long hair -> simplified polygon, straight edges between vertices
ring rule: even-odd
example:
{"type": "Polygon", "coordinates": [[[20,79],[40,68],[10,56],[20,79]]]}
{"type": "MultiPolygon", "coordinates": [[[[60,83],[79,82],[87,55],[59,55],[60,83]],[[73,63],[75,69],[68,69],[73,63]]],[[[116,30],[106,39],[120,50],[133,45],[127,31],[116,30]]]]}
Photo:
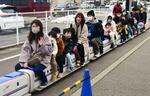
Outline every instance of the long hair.
{"type": "Polygon", "coordinates": [[[43,26],[40,20],[34,19],[36,20],[33,20],[30,26],[30,31],[28,36],[28,40],[31,45],[34,40],[35,40],[37,43],[41,36],[42,38],[44,35],[43,30],[43,26]],[[35,35],[32,31],[32,25],[35,24],[40,27],[40,31],[36,34],[35,35]]]}
{"type": "Polygon", "coordinates": [[[85,18],[83,14],[82,13],[78,13],[75,18],[75,24],[77,24],[76,18],[79,17],[81,18],[81,31],[85,23],[85,18]]]}

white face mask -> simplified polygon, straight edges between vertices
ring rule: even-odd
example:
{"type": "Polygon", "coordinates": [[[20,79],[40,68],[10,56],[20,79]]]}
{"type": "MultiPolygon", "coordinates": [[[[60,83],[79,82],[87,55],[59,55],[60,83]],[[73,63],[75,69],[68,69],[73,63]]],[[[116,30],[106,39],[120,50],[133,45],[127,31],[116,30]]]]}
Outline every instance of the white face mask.
{"type": "Polygon", "coordinates": [[[32,31],[35,35],[36,34],[40,31],[40,28],[38,27],[32,27],[32,31]]]}
{"type": "Polygon", "coordinates": [[[91,17],[90,15],[88,18],[88,21],[92,21],[93,19],[92,15],[91,17]]]}

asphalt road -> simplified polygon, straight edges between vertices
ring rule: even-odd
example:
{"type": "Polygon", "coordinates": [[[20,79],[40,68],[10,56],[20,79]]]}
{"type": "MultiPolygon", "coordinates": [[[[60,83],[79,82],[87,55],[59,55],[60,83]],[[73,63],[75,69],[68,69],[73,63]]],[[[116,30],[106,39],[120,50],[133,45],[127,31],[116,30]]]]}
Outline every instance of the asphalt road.
{"type": "MultiPolygon", "coordinates": [[[[94,86],[93,87],[93,96],[101,96],[100,94],[102,94],[102,96],[147,96],[148,92],[148,88],[150,88],[147,84],[148,84],[149,78],[148,74],[149,72],[149,64],[148,66],[149,60],[149,56],[148,52],[150,41],[149,41],[145,44],[131,56],[128,58],[119,66],[107,76],[99,82],[94,86]],[[139,92],[143,93],[146,92],[144,95],[134,95],[139,92]],[[131,82],[131,83],[128,82],[132,81],[131,82]],[[140,79],[143,78],[142,80],[140,79]],[[109,92],[110,94],[107,93],[109,92]]],[[[99,74],[120,58],[122,56],[128,52],[146,38],[150,36],[150,30],[145,33],[130,41],[126,44],[120,47],[119,47],[105,55],[96,61],[90,63],[90,64],[76,72],[67,77],[55,84],[47,88],[41,92],[35,92],[31,95],[36,96],[57,96],[59,92],[60,92],[65,88],[69,86],[79,79],[82,79],[83,70],[86,68],[89,68],[91,73],[91,78],[93,78],[99,74]]],[[[0,50],[0,75],[1,75],[14,71],[14,67],[15,65],[18,61],[18,56],[16,56],[20,53],[20,46],[16,47],[3,50],[0,50]],[[14,58],[8,58],[12,56],[14,56],[14,58]]],[[[74,90],[68,94],[72,94],[75,90],[74,90]]],[[[67,94],[66,96],[71,96],[67,94]]]]}

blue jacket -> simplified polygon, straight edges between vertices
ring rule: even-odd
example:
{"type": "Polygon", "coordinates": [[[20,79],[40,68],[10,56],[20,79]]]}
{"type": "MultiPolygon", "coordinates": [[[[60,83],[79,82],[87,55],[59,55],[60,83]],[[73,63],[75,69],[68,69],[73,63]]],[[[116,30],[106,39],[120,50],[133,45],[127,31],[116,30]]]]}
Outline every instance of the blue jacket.
{"type": "Polygon", "coordinates": [[[97,22],[95,23],[87,22],[86,25],[87,23],[88,31],[88,39],[91,40],[94,38],[100,38],[100,40],[103,34],[103,28],[101,28],[100,29],[101,23],[97,22]]]}

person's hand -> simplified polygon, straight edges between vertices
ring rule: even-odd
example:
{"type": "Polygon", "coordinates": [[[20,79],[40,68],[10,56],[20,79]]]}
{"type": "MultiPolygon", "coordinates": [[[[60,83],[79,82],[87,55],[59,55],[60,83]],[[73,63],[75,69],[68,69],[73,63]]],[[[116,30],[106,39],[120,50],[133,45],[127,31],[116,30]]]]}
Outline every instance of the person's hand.
{"type": "Polygon", "coordinates": [[[44,38],[42,37],[41,36],[39,40],[38,41],[39,46],[40,45],[44,45],[44,38]]]}
{"type": "Polygon", "coordinates": [[[25,68],[29,67],[28,64],[29,63],[24,63],[23,67],[25,68]]]}
{"type": "Polygon", "coordinates": [[[77,46],[74,46],[73,48],[73,52],[76,52],[77,48],[77,46]]]}

